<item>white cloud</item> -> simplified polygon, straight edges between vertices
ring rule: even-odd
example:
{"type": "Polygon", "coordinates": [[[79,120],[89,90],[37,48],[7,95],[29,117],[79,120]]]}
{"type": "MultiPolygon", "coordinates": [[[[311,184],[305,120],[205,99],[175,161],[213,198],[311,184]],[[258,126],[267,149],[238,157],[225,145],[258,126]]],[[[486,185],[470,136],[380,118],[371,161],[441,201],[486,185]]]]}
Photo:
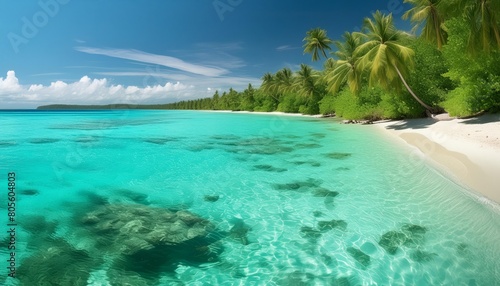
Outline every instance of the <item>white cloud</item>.
{"type": "Polygon", "coordinates": [[[276,48],[276,50],[280,52],[283,51],[298,49],[301,47],[295,47],[288,45],[283,45],[276,48]]]}
{"type": "Polygon", "coordinates": [[[17,92],[21,90],[22,88],[19,84],[19,82],[16,76],[14,71],[8,71],[5,80],[4,78],[0,78],[0,94],[3,92],[8,93],[17,92]]]}
{"type": "Polygon", "coordinates": [[[124,49],[107,49],[87,47],[75,47],[76,50],[84,53],[100,55],[136,61],[139,62],[159,65],[180,70],[182,71],[205,76],[220,76],[228,73],[229,71],[225,69],[213,66],[206,66],[189,63],[177,58],[163,55],[153,54],[131,49],[128,50],[124,49]]]}
{"type": "Polygon", "coordinates": [[[61,81],[56,81],[47,86],[39,84],[34,84],[27,86],[20,85],[14,71],[8,71],[6,78],[0,78],[0,108],[32,108],[40,105],[49,104],[98,104],[121,103],[161,103],[175,101],[182,96],[181,91],[188,92],[195,87],[178,82],[175,83],[169,82],[152,86],[141,87],[133,86],[111,85],[106,78],[100,79],[92,79],[87,76],[83,76],[79,81],[68,83],[61,81]]]}

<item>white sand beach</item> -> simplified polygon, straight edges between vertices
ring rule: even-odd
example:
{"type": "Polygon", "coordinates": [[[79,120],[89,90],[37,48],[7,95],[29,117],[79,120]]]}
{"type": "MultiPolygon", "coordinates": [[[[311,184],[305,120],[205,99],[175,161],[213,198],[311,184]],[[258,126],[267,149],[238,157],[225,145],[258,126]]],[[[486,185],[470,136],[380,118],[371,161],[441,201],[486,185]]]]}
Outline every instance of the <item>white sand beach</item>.
{"type": "MultiPolygon", "coordinates": [[[[400,142],[418,150],[424,154],[435,167],[445,175],[466,187],[480,198],[485,198],[490,202],[500,205],[500,114],[493,115],[489,114],[480,117],[468,119],[455,119],[439,121],[431,118],[416,119],[393,121],[380,121],[373,124],[400,142]]],[[[268,115],[321,117],[321,115],[305,115],[298,113],[268,112],[256,112],[220,110],[206,112],[241,113],[268,115]]]]}
{"type": "Polygon", "coordinates": [[[396,138],[419,150],[430,160],[435,163],[438,169],[467,187],[478,196],[500,204],[500,114],[486,115],[476,118],[468,119],[454,119],[446,121],[437,121],[431,118],[396,121],[379,122],[375,125],[396,138]]]}

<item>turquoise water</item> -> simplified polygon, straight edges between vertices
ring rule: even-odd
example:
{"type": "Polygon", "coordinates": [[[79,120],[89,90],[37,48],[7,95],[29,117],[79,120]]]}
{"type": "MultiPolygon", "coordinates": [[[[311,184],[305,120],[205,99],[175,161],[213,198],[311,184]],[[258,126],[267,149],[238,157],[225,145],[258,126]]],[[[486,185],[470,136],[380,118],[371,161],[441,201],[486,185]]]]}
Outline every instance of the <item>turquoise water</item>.
{"type": "MultiPolygon", "coordinates": [[[[6,266],[0,267],[3,285],[38,285],[32,281],[41,281],[49,285],[500,285],[500,210],[478,199],[428,165],[419,155],[383,136],[372,126],[343,126],[332,120],[281,116],[177,111],[86,111],[50,112],[32,111],[0,112],[0,173],[7,187],[7,173],[16,172],[16,279],[7,278],[6,266]]],[[[7,231],[7,204],[1,204],[4,227],[7,231]]],[[[2,240],[1,255],[8,258],[7,237],[2,240]]],[[[4,200],[8,192],[5,186],[4,200]]]]}

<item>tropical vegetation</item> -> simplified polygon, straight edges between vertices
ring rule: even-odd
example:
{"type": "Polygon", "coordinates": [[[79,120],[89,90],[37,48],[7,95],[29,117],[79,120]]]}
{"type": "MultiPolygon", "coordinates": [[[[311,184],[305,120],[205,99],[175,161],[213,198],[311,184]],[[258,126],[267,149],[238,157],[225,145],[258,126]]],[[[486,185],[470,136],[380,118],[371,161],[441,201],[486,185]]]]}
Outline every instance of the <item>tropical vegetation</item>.
{"type": "Polygon", "coordinates": [[[398,30],[394,23],[393,15],[376,12],[364,19],[361,31],[345,32],[339,40],[330,40],[325,29],[315,28],[307,32],[303,42],[304,53],[311,54],[312,61],[325,60],[322,70],[315,70],[310,66],[303,64],[295,72],[286,67],[274,73],[264,73],[259,89],[250,85],[243,91],[216,91],[213,97],[167,104],[165,108],[178,109],[213,109],[259,111],[276,111],[311,114],[335,114],[350,119],[367,119],[420,117],[445,111],[454,116],[469,116],[480,112],[500,110],[500,0],[403,0],[412,6],[402,17],[411,21],[413,28],[412,33],[398,30]]]}

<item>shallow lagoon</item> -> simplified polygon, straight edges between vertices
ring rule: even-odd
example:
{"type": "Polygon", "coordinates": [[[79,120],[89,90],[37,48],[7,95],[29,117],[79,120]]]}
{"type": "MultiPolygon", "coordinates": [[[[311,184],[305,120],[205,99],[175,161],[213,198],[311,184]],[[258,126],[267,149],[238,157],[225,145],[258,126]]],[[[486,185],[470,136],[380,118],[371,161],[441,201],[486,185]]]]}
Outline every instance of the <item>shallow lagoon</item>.
{"type": "MultiPolygon", "coordinates": [[[[119,285],[127,282],[136,285],[231,285],[239,283],[250,285],[438,285],[494,285],[500,283],[500,211],[473,196],[462,187],[426,164],[423,158],[367,126],[343,126],[334,121],[299,117],[178,111],[125,111],[0,112],[0,171],[5,174],[14,171],[17,179],[17,237],[18,281],[8,280],[12,285],[30,285],[31,281],[64,281],[65,285],[119,285]]],[[[1,255],[7,257],[6,242],[3,238],[1,255]]],[[[4,203],[1,207],[6,220],[6,207],[4,203]]],[[[8,274],[3,266],[2,279],[8,274]]]]}

